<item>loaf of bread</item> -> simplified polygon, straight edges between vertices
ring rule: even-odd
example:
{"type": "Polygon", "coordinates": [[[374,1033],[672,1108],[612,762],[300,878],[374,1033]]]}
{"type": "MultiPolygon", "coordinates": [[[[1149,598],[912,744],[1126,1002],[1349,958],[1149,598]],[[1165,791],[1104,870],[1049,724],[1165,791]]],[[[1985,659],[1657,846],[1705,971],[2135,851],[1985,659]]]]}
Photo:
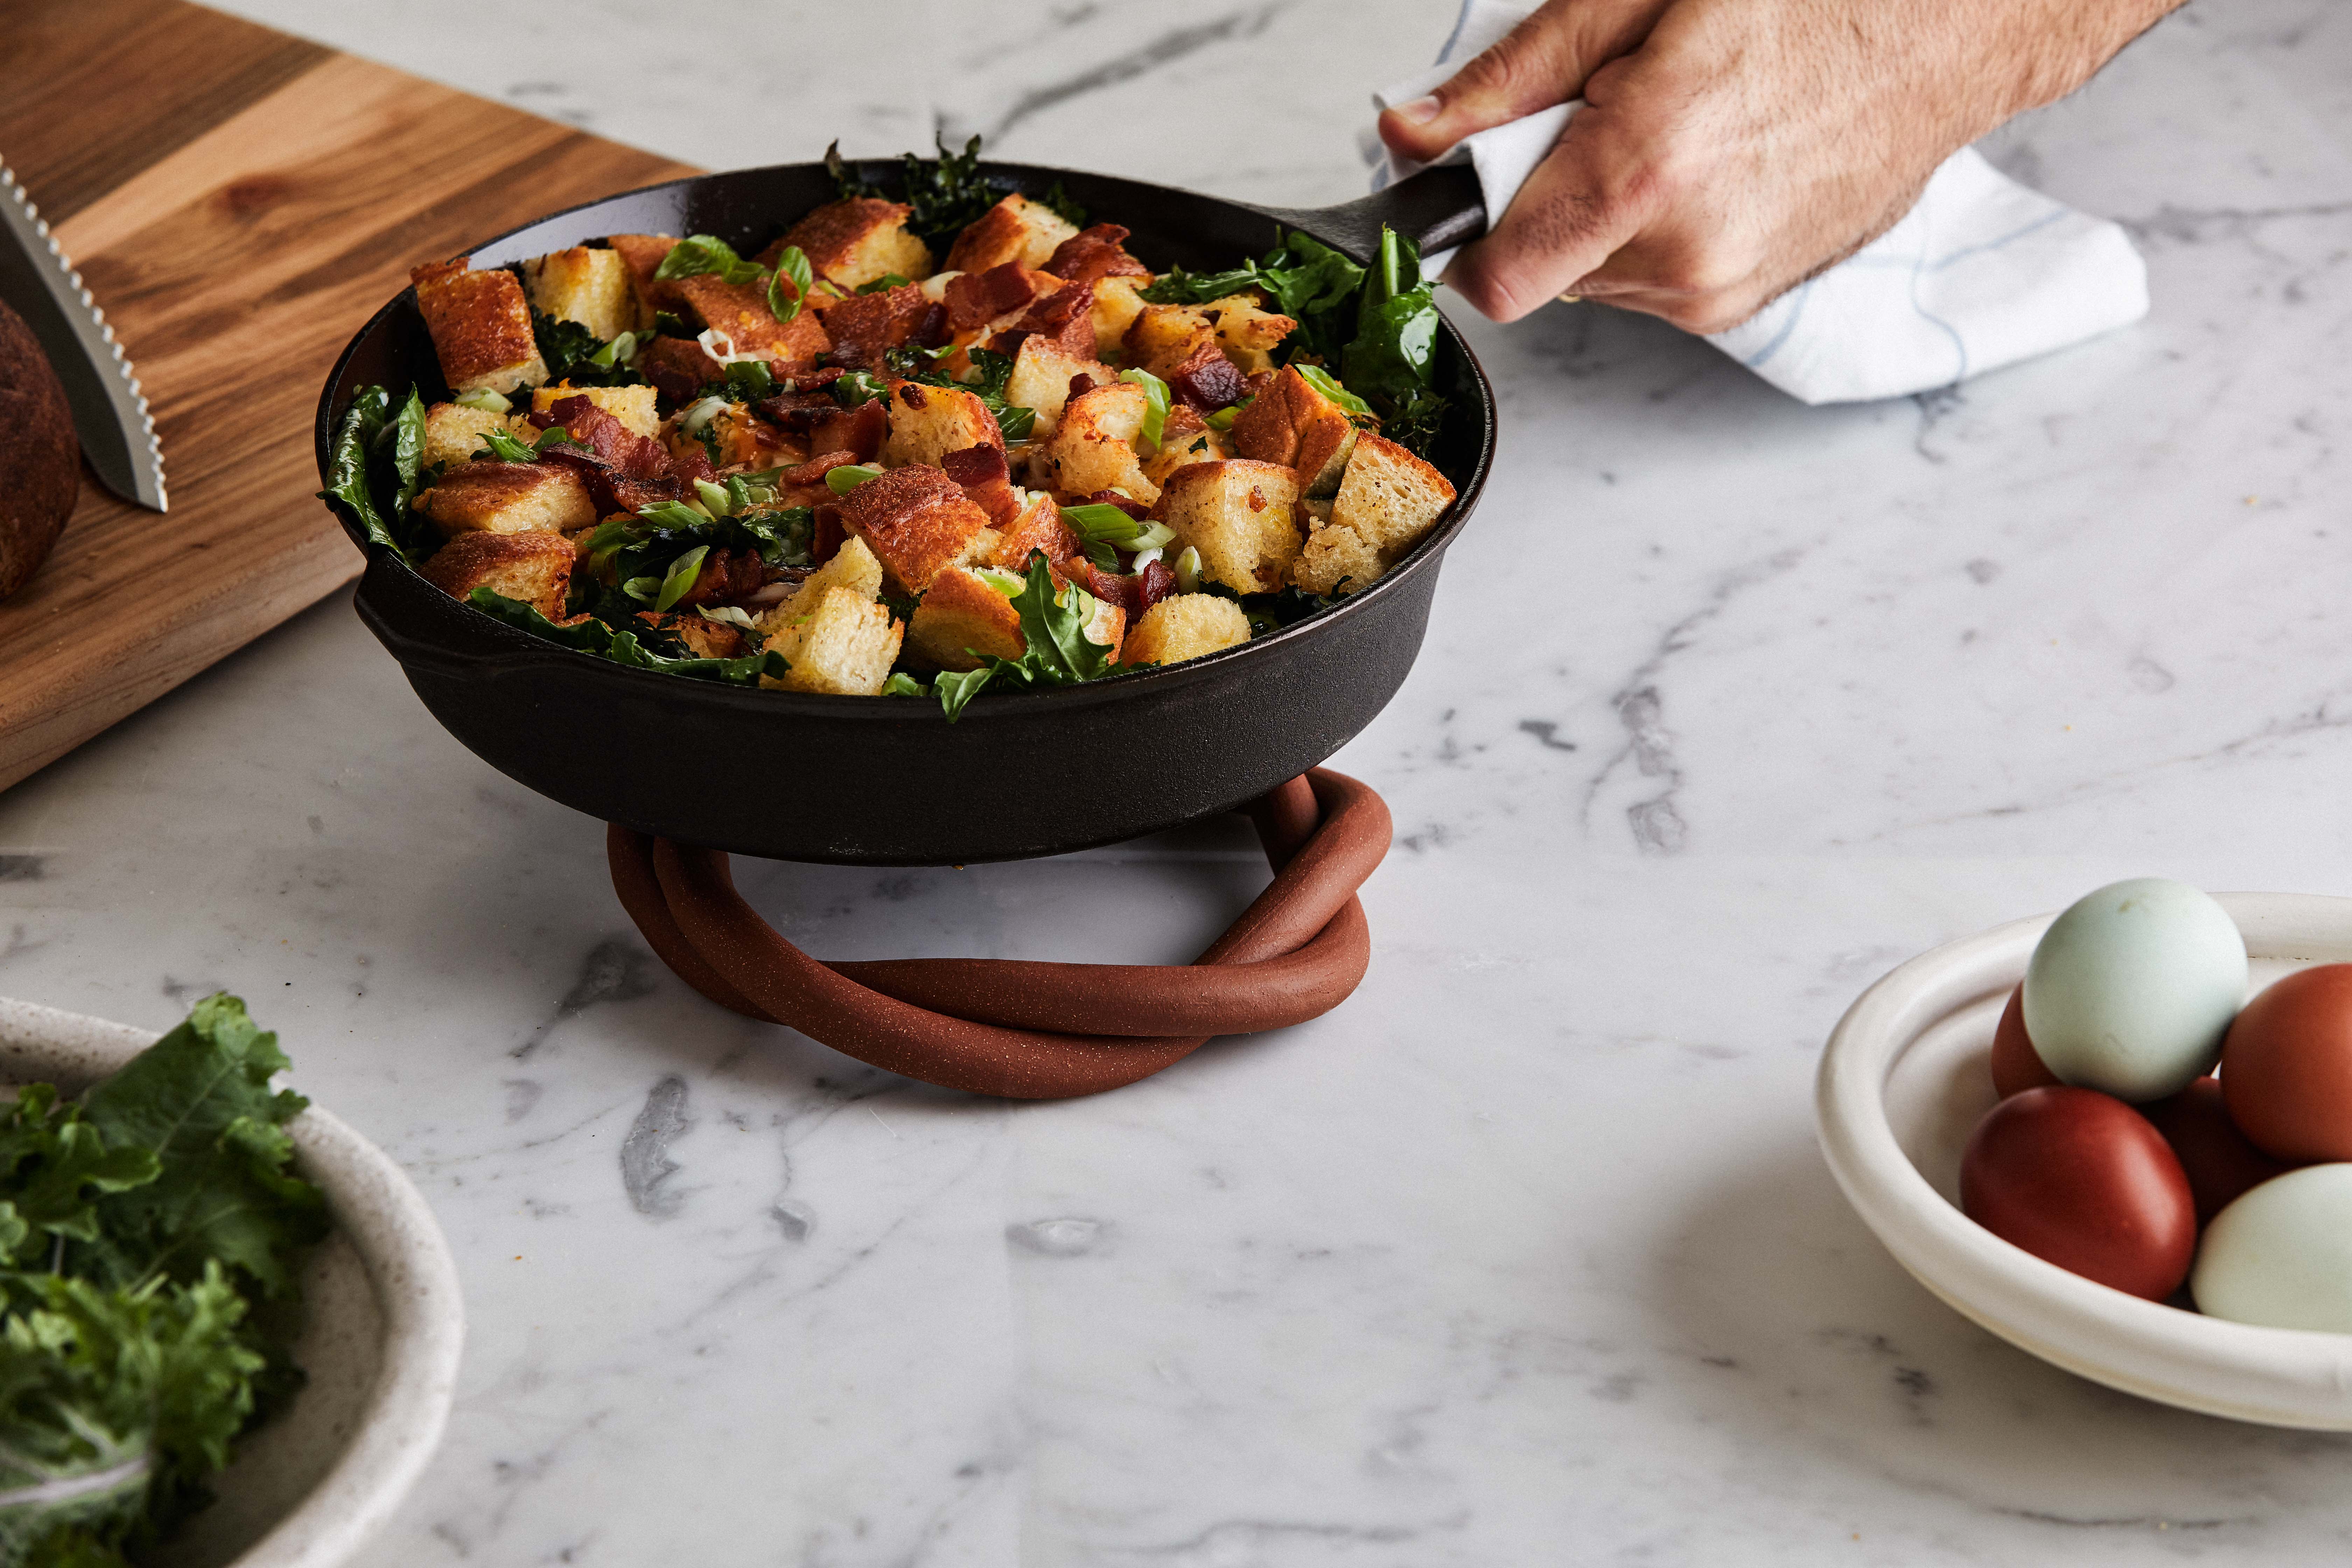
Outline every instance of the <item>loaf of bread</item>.
{"type": "Polygon", "coordinates": [[[30,329],[4,301],[0,301],[0,600],[8,597],[30,579],[53,547],[75,505],[79,491],[80,452],[65,392],[30,329]]]}

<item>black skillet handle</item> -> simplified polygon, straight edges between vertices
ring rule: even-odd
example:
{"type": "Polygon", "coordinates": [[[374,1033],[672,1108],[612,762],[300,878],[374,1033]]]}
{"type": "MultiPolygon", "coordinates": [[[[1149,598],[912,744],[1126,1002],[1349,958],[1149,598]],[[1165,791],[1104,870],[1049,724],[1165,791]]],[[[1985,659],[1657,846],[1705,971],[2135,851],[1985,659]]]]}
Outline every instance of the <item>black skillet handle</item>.
{"type": "Polygon", "coordinates": [[[1322,209],[1258,208],[1288,227],[1303,230],[1366,262],[1376,253],[1383,225],[1415,241],[1423,255],[1447,250],[1479,237],[1486,231],[1488,218],[1476,173],[1467,163],[1431,167],[1355,201],[1322,209]]]}

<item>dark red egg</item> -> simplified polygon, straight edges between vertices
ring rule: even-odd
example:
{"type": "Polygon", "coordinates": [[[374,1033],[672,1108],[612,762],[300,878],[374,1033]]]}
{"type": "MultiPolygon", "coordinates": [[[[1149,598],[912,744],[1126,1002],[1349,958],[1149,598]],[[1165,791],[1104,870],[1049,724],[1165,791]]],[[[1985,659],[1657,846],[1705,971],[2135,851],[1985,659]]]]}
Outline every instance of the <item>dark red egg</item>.
{"type": "Polygon", "coordinates": [[[2301,970],[2279,980],[2253,998],[2235,1019],[2224,1041],[2221,1082],[2231,1121],[2257,1147],[2276,1158],[2296,1163],[2352,1161],[2352,964],[2337,963],[2301,970]]]}
{"type": "Polygon", "coordinates": [[[1979,1123],[1965,1150],[1961,1169],[1962,1208],[1969,1217],[2025,1251],[2088,1279],[2146,1300],[2163,1300],[2179,1288],[2190,1266],[2198,1236],[2193,1195],[2181,1163],[2152,1124],[2126,1102],[2095,1090],[2059,1086],[2027,1089],[1999,1102],[1979,1123]]]}
{"type": "Polygon", "coordinates": [[[2157,1130],[2180,1162],[2191,1190],[2198,1221],[2201,1225],[2250,1188],[2295,1167],[2263,1152],[2240,1131],[2228,1112],[2222,1083],[2210,1077],[2196,1079],[2179,1093],[2137,1108],[2157,1130]]]}
{"type": "Polygon", "coordinates": [[[2059,1086],[2063,1081],[2048,1068],[2030,1041],[2022,1018],[2022,984],[2012,990],[1997,1026],[1990,1056],[1990,1071],[1997,1092],[2003,1100],[2030,1088],[2059,1086]]]}

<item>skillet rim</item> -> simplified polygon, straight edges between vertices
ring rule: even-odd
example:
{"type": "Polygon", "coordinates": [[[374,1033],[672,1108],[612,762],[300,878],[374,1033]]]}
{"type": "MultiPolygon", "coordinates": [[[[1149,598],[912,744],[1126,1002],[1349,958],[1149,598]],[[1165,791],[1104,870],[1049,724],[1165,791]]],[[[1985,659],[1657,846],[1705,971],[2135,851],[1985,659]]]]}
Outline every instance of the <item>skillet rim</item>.
{"type": "MultiPolygon", "coordinates": [[[[782,716],[821,713],[828,719],[959,725],[1008,711],[1008,704],[972,702],[951,721],[935,701],[785,691],[726,684],[628,667],[533,636],[466,605],[468,632],[478,630],[504,649],[448,654],[368,604],[364,574],[356,595],[362,617],[404,668],[411,660],[397,642],[493,678],[537,668],[593,666],[606,678],[657,682],[683,700],[685,688],[701,700],[741,705],[749,711],[782,716]]],[[[1481,422],[1475,459],[1439,527],[1369,588],[1291,624],[1208,656],[1069,686],[984,693],[994,698],[1060,702],[1072,711],[1205,679],[1236,660],[1298,645],[1394,587],[1433,570],[1475,510],[1492,470],[1498,439],[1498,409],[1492,383],[1460,327],[1440,309],[1440,323],[1478,394],[1475,413],[1481,422]]],[[[1031,176],[1109,181],[1142,193],[1207,202],[1315,236],[1313,227],[1295,222],[1312,211],[1273,211],[1243,201],[1096,171],[982,160],[982,174],[1013,176],[1014,191],[1031,189],[1031,176]]],[[[802,162],[707,172],[615,192],[534,217],[468,246],[462,255],[491,250],[529,230],[633,197],[746,175],[824,172],[822,162],[802,162]]],[[[343,410],[335,405],[336,392],[353,357],[414,296],[414,285],[404,288],[370,315],[340,352],[325,377],[314,420],[314,454],[322,488],[330,484],[335,427],[343,410]]],[[[321,501],[373,569],[379,559],[428,588],[413,567],[367,541],[357,523],[322,497],[321,501]]],[[[897,166],[897,159],[847,160],[862,174],[873,165],[897,166]]]]}

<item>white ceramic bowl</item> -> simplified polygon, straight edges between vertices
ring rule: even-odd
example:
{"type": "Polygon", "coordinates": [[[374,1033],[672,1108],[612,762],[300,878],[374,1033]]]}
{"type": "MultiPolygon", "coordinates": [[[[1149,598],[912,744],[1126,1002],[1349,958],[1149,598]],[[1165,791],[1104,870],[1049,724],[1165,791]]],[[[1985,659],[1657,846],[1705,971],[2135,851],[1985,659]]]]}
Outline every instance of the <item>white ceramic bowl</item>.
{"type": "MultiPolygon", "coordinates": [[[[211,1481],[219,1500],[194,1519],[159,1559],[172,1568],[326,1568],[343,1563],[381,1529],[417,1479],[439,1440],[449,1409],[463,1342],[463,1302],[446,1243],[424,1199],[392,1160],[339,1120],[314,1106],[289,1124],[300,1172],[324,1191],[336,1228],[312,1254],[302,1280],[309,1319],[293,1354],[309,1379],[289,1409],[245,1439],[231,1468],[211,1481]]],[[[0,997],[0,1083],[55,1082],[70,1094],[121,1066],[158,1037],[128,1026],[0,997]]]]}
{"type": "MultiPolygon", "coordinates": [[[[1965,1316],[2031,1353],[2092,1380],[2153,1400],[2252,1423],[2352,1431],[2352,1335],[2242,1325],[2131,1297],[2036,1258],[1967,1219],[1958,1207],[1959,1157],[1973,1126],[1995,1100],[1987,1059],[1999,1012],[2052,915],[2014,921],[1914,958],[1879,981],[1857,1000],[1832,1034],[1816,1080],[1820,1142],[1835,1178],[1866,1225],[1919,1282],[1965,1316]]],[[[2352,960],[2352,900],[2287,894],[2219,894],[2246,939],[2255,990],[2300,967],[2352,960]]]]}

